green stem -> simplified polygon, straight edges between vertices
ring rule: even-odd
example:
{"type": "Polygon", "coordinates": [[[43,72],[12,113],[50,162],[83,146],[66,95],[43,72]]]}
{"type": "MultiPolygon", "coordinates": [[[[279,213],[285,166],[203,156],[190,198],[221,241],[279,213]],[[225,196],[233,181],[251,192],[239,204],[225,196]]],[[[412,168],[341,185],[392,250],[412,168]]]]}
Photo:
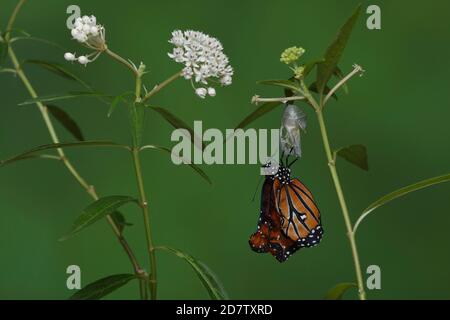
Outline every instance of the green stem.
{"type": "MultiPolygon", "coordinates": [[[[146,233],[146,240],[151,271],[149,281],[150,292],[152,301],[157,299],[157,267],[155,249],[152,236],[149,210],[147,198],[145,190],[140,158],[140,148],[137,142],[135,141],[132,151],[133,160],[135,172],[139,193],[139,203],[143,213],[145,231],[146,233]]],[[[135,88],[135,103],[139,103],[144,102],[160,91],[181,76],[182,72],[178,72],[164,81],[160,84],[156,86],[141,99],[142,85],[142,76],[144,73],[144,69],[139,68],[139,71],[123,58],[106,48],[105,52],[115,60],[127,66],[134,74],[136,79],[135,88]]],[[[134,109],[136,106],[132,106],[134,109]]]]}
{"type": "Polygon", "coordinates": [[[149,211],[142,173],[139,151],[139,147],[134,147],[132,151],[135,173],[138,185],[139,195],[139,203],[143,213],[144,223],[146,234],[147,246],[149,254],[151,270],[150,279],[150,283],[151,297],[154,301],[156,299],[157,289],[157,270],[155,250],[152,237],[149,211]]]}
{"type": "Polygon", "coordinates": [[[348,208],[346,202],[342,188],[336,168],[335,160],[332,153],[326,128],[323,116],[323,100],[321,97],[319,105],[312,96],[303,81],[302,82],[303,94],[311,104],[315,110],[317,115],[326,156],[328,161],[328,165],[336,191],[344,219],[352,253],[358,288],[359,296],[360,300],[366,300],[366,297],[359,256],[356,243],[348,208]]]}
{"type": "MultiPolygon", "coordinates": [[[[111,216],[108,215],[106,218],[118,240],[128,257],[133,267],[135,273],[138,275],[142,273],[142,269],[139,264],[130,246],[120,231],[119,227],[111,216]]],[[[62,149],[57,149],[57,153],[67,169],[88,194],[95,200],[99,199],[94,187],[86,182],[72,164],[62,149]]],[[[8,44],[8,54],[16,72],[32,98],[37,98],[38,96],[31,83],[22,69],[15,53],[10,43],[8,44]]],[[[36,102],[38,108],[42,116],[53,143],[59,143],[59,139],[49,115],[47,107],[40,102],[36,102]]],[[[7,30],[11,30],[13,26],[18,13],[26,0],[21,0],[16,6],[7,25],[7,30]]],[[[5,39],[7,43],[10,39],[10,33],[9,31],[5,39]]]]}
{"type": "Polygon", "coordinates": [[[325,150],[328,162],[328,164],[341,207],[350,244],[353,258],[357,281],[359,292],[359,296],[361,300],[365,300],[366,298],[359,256],[350,218],[348,209],[340,182],[338,174],[336,168],[335,161],[332,155],[329,142],[326,128],[321,109],[317,111],[318,120],[325,150]]]}
{"type": "Polygon", "coordinates": [[[129,62],[120,56],[109,49],[107,47],[104,52],[110,56],[112,58],[120,63],[124,65],[133,72],[133,73],[137,78],[140,77],[140,76],[137,69],[129,62]]]}
{"type": "Polygon", "coordinates": [[[160,84],[155,86],[151,91],[146,94],[142,100],[144,102],[151,98],[153,96],[167,86],[180,77],[182,73],[182,71],[180,71],[178,72],[167,79],[160,84]]]}

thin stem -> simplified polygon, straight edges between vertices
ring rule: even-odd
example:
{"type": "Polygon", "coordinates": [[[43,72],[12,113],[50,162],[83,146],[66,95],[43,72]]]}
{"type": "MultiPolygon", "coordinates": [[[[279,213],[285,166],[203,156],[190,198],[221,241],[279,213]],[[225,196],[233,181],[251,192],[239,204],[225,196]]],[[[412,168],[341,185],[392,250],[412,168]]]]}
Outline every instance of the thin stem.
{"type": "Polygon", "coordinates": [[[347,235],[349,239],[352,252],[357,280],[359,292],[359,296],[362,301],[366,299],[363,280],[358,252],[350,218],[348,209],[338,175],[331,151],[326,128],[321,109],[317,113],[320,129],[323,141],[324,147],[328,162],[328,164],[342,211],[347,231],[347,235]]]}
{"type": "Polygon", "coordinates": [[[151,268],[150,281],[151,298],[154,300],[156,299],[157,289],[157,270],[155,250],[152,237],[149,211],[142,173],[139,151],[139,147],[134,147],[132,151],[135,173],[138,185],[139,193],[139,203],[143,213],[144,223],[146,234],[147,246],[149,254],[150,264],[151,268]]]}
{"type": "Polygon", "coordinates": [[[303,93],[315,110],[317,115],[326,156],[328,161],[328,165],[336,191],[344,219],[352,253],[357,281],[360,301],[366,299],[360,261],[356,243],[349,212],[341,185],[338,174],[336,169],[335,160],[333,155],[331,149],[325,124],[322,111],[323,108],[322,99],[319,105],[311,94],[303,81],[302,82],[303,93]]]}
{"type": "Polygon", "coordinates": [[[136,78],[135,95],[135,102],[140,102],[141,100],[142,82],[142,80],[140,76],[137,76],[136,78]]]}
{"type": "MultiPolygon", "coordinates": [[[[149,255],[149,261],[151,270],[150,277],[145,279],[149,281],[149,287],[152,301],[157,299],[157,269],[156,258],[152,236],[149,211],[142,173],[140,158],[139,154],[140,150],[139,146],[134,145],[132,151],[133,161],[139,193],[139,203],[143,213],[147,247],[149,255]]],[[[135,76],[135,102],[137,103],[143,101],[141,98],[142,86],[142,77],[145,67],[138,70],[123,58],[106,48],[106,53],[119,62],[125,65],[132,70],[135,76]]],[[[144,284],[141,280],[140,288],[141,286],[141,292],[146,292],[143,288],[144,284]]],[[[173,81],[166,81],[166,85],[173,81]]]]}
{"type": "Polygon", "coordinates": [[[328,93],[323,101],[322,105],[325,105],[327,102],[340,87],[342,86],[355,75],[361,72],[365,72],[364,71],[361,66],[360,66],[356,64],[352,66],[354,69],[346,76],[337,83],[328,93]]]}
{"type": "Polygon", "coordinates": [[[120,63],[124,65],[128,68],[134,73],[136,77],[139,77],[138,70],[129,62],[120,56],[109,49],[107,47],[104,52],[114,59],[120,63]]]}
{"type": "Polygon", "coordinates": [[[260,96],[256,95],[252,98],[252,103],[257,104],[261,102],[280,102],[293,101],[304,100],[307,99],[303,96],[293,96],[289,97],[273,98],[261,98],[260,96]]]}
{"type": "MultiPolygon", "coordinates": [[[[57,149],[57,153],[67,169],[77,181],[94,200],[98,200],[99,198],[94,187],[86,182],[72,164],[62,149],[57,149]]],[[[127,255],[131,263],[136,274],[141,274],[142,270],[131,248],[122,234],[118,226],[112,217],[108,215],[107,218],[108,223],[112,226],[113,231],[127,255]]],[[[16,72],[32,98],[37,98],[38,96],[26,75],[22,69],[15,53],[11,45],[8,45],[8,54],[16,72]]],[[[42,116],[53,143],[59,143],[59,139],[49,115],[47,107],[40,102],[36,102],[38,108],[42,116]]],[[[8,23],[7,29],[11,30],[15,21],[16,17],[22,6],[27,0],[21,0],[17,5],[8,23]]],[[[5,39],[9,41],[10,37],[9,32],[5,39]]]]}
{"type": "Polygon", "coordinates": [[[11,32],[16,19],[19,12],[24,4],[25,4],[26,0],[20,0],[13,11],[11,15],[6,28],[6,32],[5,41],[8,43],[11,37],[11,32]]]}
{"type": "Polygon", "coordinates": [[[177,79],[182,75],[182,71],[180,71],[178,72],[167,79],[160,84],[155,86],[150,92],[146,94],[142,100],[144,102],[151,98],[154,95],[170,84],[177,79]]]}

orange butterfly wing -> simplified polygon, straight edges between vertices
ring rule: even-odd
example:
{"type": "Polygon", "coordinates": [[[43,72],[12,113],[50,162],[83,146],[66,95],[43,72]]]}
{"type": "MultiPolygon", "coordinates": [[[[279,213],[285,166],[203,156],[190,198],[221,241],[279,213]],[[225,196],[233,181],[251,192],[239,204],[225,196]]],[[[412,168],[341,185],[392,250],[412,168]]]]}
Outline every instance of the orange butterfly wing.
{"type": "Polygon", "coordinates": [[[287,183],[283,184],[276,178],[273,185],[274,192],[276,199],[276,206],[281,218],[281,230],[291,239],[299,243],[301,247],[308,247],[316,245],[320,242],[323,234],[323,230],[321,226],[321,221],[320,212],[316,204],[310,191],[297,179],[292,179],[287,183]]]}

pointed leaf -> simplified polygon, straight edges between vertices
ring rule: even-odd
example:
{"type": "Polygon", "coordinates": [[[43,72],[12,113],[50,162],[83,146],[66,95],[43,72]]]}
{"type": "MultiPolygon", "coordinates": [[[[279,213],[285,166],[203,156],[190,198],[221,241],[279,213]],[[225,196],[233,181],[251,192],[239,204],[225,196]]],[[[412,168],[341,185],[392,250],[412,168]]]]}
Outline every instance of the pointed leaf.
{"type": "Polygon", "coordinates": [[[17,33],[25,37],[31,37],[31,36],[28,32],[23,29],[19,28],[10,28],[12,29],[5,30],[5,31],[2,36],[3,36],[4,39],[9,38],[10,40],[12,36],[17,33]]]}
{"type": "Polygon", "coordinates": [[[11,43],[23,40],[29,40],[38,42],[53,46],[61,50],[65,52],[68,51],[63,47],[54,42],[50,41],[46,39],[30,36],[18,36],[20,37],[15,37],[10,40],[11,43]]]}
{"type": "Polygon", "coordinates": [[[196,141],[201,141],[200,137],[196,139],[196,136],[193,129],[190,127],[182,120],[169,111],[161,107],[147,106],[148,107],[159,114],[176,129],[184,129],[188,131],[190,135],[188,136],[191,140],[193,145],[202,150],[206,147],[205,146],[202,142],[202,146],[196,146],[196,141]]]}
{"type": "Polygon", "coordinates": [[[305,79],[309,73],[313,70],[315,66],[325,61],[323,58],[321,59],[317,59],[309,62],[305,64],[304,69],[305,67],[303,74],[305,79]]]}
{"type": "Polygon", "coordinates": [[[322,95],[327,84],[334,72],[345,48],[353,28],[361,11],[361,5],[358,5],[356,9],[339,31],[336,38],[330,45],[327,49],[324,57],[325,61],[319,64],[317,71],[317,85],[319,93],[322,95]]]}
{"type": "MultiPolygon", "coordinates": [[[[336,77],[340,80],[342,80],[345,76],[342,71],[342,70],[338,67],[337,66],[333,74],[336,77]]],[[[344,83],[341,88],[344,90],[345,94],[348,94],[349,91],[347,83],[344,83]]],[[[327,94],[326,91],[325,94],[327,94]]]]}
{"type": "Polygon", "coordinates": [[[257,119],[270,112],[276,109],[276,108],[283,103],[279,102],[268,102],[262,104],[254,111],[245,118],[237,125],[235,129],[239,129],[244,128],[257,119]]]}
{"type": "Polygon", "coordinates": [[[81,141],[83,142],[62,143],[54,144],[50,144],[39,146],[15,156],[5,160],[0,161],[0,167],[17,161],[25,159],[30,158],[30,156],[34,156],[40,152],[47,150],[54,149],[59,149],[71,147],[92,147],[101,146],[116,147],[128,149],[130,148],[127,146],[107,141],[81,141]]]}
{"type": "Polygon", "coordinates": [[[52,95],[43,96],[27,100],[26,101],[19,104],[19,106],[29,105],[34,104],[40,102],[45,103],[54,101],[71,99],[81,97],[92,97],[97,98],[108,97],[112,97],[109,95],[105,94],[96,92],[84,91],[73,91],[66,94],[52,95]]]}
{"type": "Polygon", "coordinates": [[[65,111],[58,107],[53,105],[46,105],[46,106],[49,111],[55,118],[59,122],[72,134],[74,138],[80,141],[84,141],[84,137],[80,128],[73,118],[65,111]]]}
{"type": "Polygon", "coordinates": [[[116,224],[119,228],[120,232],[122,233],[125,227],[128,226],[132,226],[133,224],[127,222],[123,214],[117,210],[110,214],[116,224]]]}
{"type": "MultiPolygon", "coordinates": [[[[15,160],[14,162],[31,159],[43,159],[56,160],[60,161],[61,159],[60,157],[56,155],[44,154],[34,154],[26,156],[20,158],[20,159],[15,160]]],[[[0,161],[0,168],[3,164],[4,163],[0,161]]]]}
{"type": "Polygon", "coordinates": [[[444,175],[421,181],[411,185],[402,188],[388,194],[382,197],[376,201],[366,208],[358,219],[354,226],[353,231],[355,233],[358,227],[363,220],[371,213],[376,209],[388,203],[393,200],[415,191],[432,186],[438,184],[450,181],[450,174],[444,175]]]}
{"type": "Polygon", "coordinates": [[[299,86],[296,82],[288,80],[278,79],[280,80],[265,80],[256,82],[259,84],[277,86],[293,90],[294,92],[298,92],[300,91],[300,87],[299,86]]]}
{"type": "Polygon", "coordinates": [[[165,246],[157,247],[157,249],[165,250],[170,252],[183,259],[190,265],[197,275],[208,292],[209,295],[212,300],[224,300],[228,299],[228,296],[222,285],[215,274],[202,262],[195,259],[191,256],[179,250],[169,247],[165,246]]]}
{"type": "Polygon", "coordinates": [[[367,171],[369,170],[368,161],[367,151],[365,146],[363,145],[351,145],[351,146],[343,148],[340,149],[335,152],[335,154],[345,159],[349,162],[357,166],[362,169],[367,171]]]}
{"type": "MultiPolygon", "coordinates": [[[[196,165],[191,163],[192,164],[187,164],[195,171],[205,180],[210,184],[212,184],[212,182],[207,174],[201,169],[196,165]]],[[[162,151],[167,153],[172,154],[172,152],[169,148],[153,145],[146,145],[140,148],[142,149],[139,150],[152,149],[162,151]]]]}
{"type": "Polygon", "coordinates": [[[110,214],[114,213],[118,208],[128,203],[134,202],[137,203],[137,201],[135,198],[127,196],[108,196],[99,199],[91,204],[83,210],[82,214],[75,220],[73,224],[71,229],[68,234],[59,239],[59,241],[63,241],[75,235],[87,227],[110,214]]]}
{"type": "Polygon", "coordinates": [[[97,300],[102,298],[122,287],[130,281],[137,278],[136,275],[130,274],[119,274],[115,275],[112,275],[98,280],[86,286],[78,291],[68,299],[73,300],[97,300]]]}
{"type": "Polygon", "coordinates": [[[342,283],[338,284],[328,292],[325,298],[325,300],[341,300],[343,296],[348,290],[353,288],[357,288],[357,285],[354,283],[342,283]]]}
{"type": "Polygon", "coordinates": [[[63,78],[77,82],[86,88],[92,91],[92,87],[85,82],[74,74],[66,69],[62,65],[57,63],[40,60],[26,60],[22,63],[27,64],[32,64],[38,66],[59,76],[63,78]]]}
{"type": "Polygon", "coordinates": [[[127,102],[125,98],[128,95],[134,95],[134,92],[129,91],[115,97],[111,103],[107,116],[110,117],[120,102],[127,102]]]}

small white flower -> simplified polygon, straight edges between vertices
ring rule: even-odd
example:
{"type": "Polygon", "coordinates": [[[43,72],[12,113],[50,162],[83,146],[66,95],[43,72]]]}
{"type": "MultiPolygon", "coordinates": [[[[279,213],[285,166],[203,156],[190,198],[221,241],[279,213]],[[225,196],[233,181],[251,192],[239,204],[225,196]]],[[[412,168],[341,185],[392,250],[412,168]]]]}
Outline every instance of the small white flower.
{"type": "Polygon", "coordinates": [[[91,22],[91,18],[90,17],[85,15],[85,16],[82,17],[82,19],[83,23],[88,24],[92,23],[91,22]]]}
{"type": "Polygon", "coordinates": [[[76,57],[75,54],[68,52],[64,54],[64,56],[65,60],[70,61],[74,61],[78,59],[76,57]]]}
{"type": "MultiPolygon", "coordinates": [[[[195,88],[194,82],[206,85],[210,79],[219,81],[223,85],[229,85],[232,83],[233,69],[229,64],[229,59],[223,52],[223,47],[219,40],[215,38],[198,31],[189,30],[185,31],[175,30],[172,34],[172,38],[168,41],[175,46],[172,52],[167,55],[176,62],[184,64],[184,68],[181,75],[192,82],[195,88]]],[[[198,88],[195,93],[203,99],[207,93],[211,96],[215,96],[215,91],[203,88],[198,88]]]]}
{"type": "Polygon", "coordinates": [[[229,75],[225,75],[224,77],[220,79],[221,84],[225,86],[230,85],[231,85],[232,81],[232,77],[229,75]]]}
{"type": "Polygon", "coordinates": [[[83,24],[82,20],[78,20],[78,19],[76,20],[74,25],[76,29],[81,30],[83,26],[83,24]]]}
{"type": "Polygon", "coordinates": [[[198,96],[203,99],[205,98],[207,93],[207,89],[203,88],[197,88],[195,91],[198,96]]]}
{"type": "Polygon", "coordinates": [[[215,97],[216,95],[216,90],[214,88],[210,87],[208,89],[208,95],[212,97],[215,97]]]}
{"type": "Polygon", "coordinates": [[[185,67],[182,72],[182,76],[186,79],[188,79],[186,80],[192,79],[193,73],[193,72],[192,68],[188,67],[185,67]]]}
{"type": "Polygon", "coordinates": [[[79,56],[78,58],[78,62],[83,65],[87,65],[90,61],[86,56],[79,56]]]}
{"type": "Polygon", "coordinates": [[[99,30],[97,26],[94,26],[90,27],[90,32],[93,36],[97,36],[99,34],[99,30]]]}
{"type": "Polygon", "coordinates": [[[74,40],[81,42],[84,46],[96,51],[87,55],[83,55],[77,58],[73,55],[65,54],[64,58],[69,61],[78,61],[81,65],[86,65],[90,62],[96,60],[101,53],[106,50],[106,46],[105,31],[104,27],[98,24],[96,17],[92,15],[90,16],[85,15],[85,16],[76,18],[74,25],[70,32],[74,40]],[[92,60],[89,58],[93,56],[92,60]]]}

